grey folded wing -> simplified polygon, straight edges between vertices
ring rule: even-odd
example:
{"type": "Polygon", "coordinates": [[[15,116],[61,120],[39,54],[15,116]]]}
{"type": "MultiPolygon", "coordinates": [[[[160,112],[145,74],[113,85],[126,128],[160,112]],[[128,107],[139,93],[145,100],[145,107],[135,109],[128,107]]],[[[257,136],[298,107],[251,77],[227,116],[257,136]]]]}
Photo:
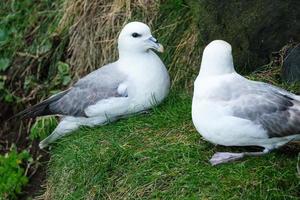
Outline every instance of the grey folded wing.
{"type": "Polygon", "coordinates": [[[84,110],[89,106],[95,104],[100,100],[107,99],[113,97],[126,97],[128,92],[119,93],[118,90],[119,85],[125,81],[126,77],[124,74],[117,70],[116,66],[114,64],[110,64],[99,69],[93,72],[81,79],[61,98],[54,102],[49,105],[49,109],[52,113],[71,116],[82,116],[86,117],[84,110]]]}
{"type": "Polygon", "coordinates": [[[291,135],[300,134],[300,102],[297,97],[297,96],[282,89],[273,86],[268,84],[257,82],[253,82],[250,86],[241,91],[242,90],[236,90],[235,93],[240,93],[239,95],[235,95],[236,101],[232,101],[231,107],[233,112],[233,116],[250,120],[257,124],[261,125],[267,132],[269,137],[282,137],[291,135]]]}

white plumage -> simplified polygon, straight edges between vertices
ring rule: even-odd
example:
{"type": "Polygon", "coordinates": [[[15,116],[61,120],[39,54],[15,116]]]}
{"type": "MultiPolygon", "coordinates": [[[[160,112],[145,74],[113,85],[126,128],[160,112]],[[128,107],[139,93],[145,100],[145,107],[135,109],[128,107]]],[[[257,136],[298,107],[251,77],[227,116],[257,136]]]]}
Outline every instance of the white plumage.
{"type": "Polygon", "coordinates": [[[50,143],[63,136],[75,130],[80,126],[93,126],[106,123],[128,115],[146,110],[159,103],[166,97],[169,91],[170,83],[168,72],[160,59],[151,49],[163,52],[163,48],[151,34],[150,29],[147,25],[139,22],[131,22],[124,27],[119,35],[118,42],[119,58],[116,62],[106,65],[82,78],[68,90],[51,97],[45,101],[30,108],[17,115],[19,116],[32,117],[57,114],[63,116],[61,121],[51,135],[45,139],[40,144],[40,148],[44,148],[50,143]]]}
{"type": "Polygon", "coordinates": [[[200,72],[194,84],[194,93],[192,107],[192,117],[194,125],[200,134],[207,140],[213,143],[228,146],[260,146],[264,148],[264,152],[225,153],[216,153],[210,161],[213,165],[238,159],[248,155],[261,155],[281,146],[291,141],[300,139],[300,97],[284,90],[268,84],[249,80],[241,76],[235,72],[231,50],[231,45],[224,41],[217,40],[210,43],[205,49],[203,54],[200,72]]]}

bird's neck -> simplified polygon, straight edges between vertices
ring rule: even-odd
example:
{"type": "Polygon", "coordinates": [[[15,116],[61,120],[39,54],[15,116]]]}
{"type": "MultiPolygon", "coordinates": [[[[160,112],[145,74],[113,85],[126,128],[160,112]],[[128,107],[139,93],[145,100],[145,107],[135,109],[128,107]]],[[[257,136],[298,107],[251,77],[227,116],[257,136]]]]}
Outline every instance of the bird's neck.
{"type": "Polygon", "coordinates": [[[151,50],[145,51],[125,51],[119,50],[119,62],[128,63],[128,62],[132,63],[133,62],[137,62],[144,61],[152,57],[154,57],[157,55],[152,51],[151,50]]]}
{"type": "Polygon", "coordinates": [[[149,56],[151,50],[145,51],[139,51],[129,50],[125,50],[119,49],[119,60],[130,59],[130,58],[141,57],[149,56]]]}
{"type": "Polygon", "coordinates": [[[213,56],[206,56],[202,58],[201,66],[199,75],[204,76],[210,76],[223,75],[233,73],[235,73],[235,71],[232,56],[229,56],[225,58],[217,58],[213,56]]]}

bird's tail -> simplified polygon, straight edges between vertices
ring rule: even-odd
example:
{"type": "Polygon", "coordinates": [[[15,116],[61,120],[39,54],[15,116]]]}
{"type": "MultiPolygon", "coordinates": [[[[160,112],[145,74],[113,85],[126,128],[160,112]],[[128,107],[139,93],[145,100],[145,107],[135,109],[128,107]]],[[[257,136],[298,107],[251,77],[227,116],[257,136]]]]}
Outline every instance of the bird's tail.
{"type": "Polygon", "coordinates": [[[50,109],[49,110],[49,105],[54,102],[58,100],[64,96],[68,91],[68,90],[61,92],[35,105],[22,111],[18,113],[12,117],[8,119],[8,121],[15,118],[25,119],[28,118],[33,118],[39,116],[43,116],[53,114],[58,114],[56,113],[52,113],[50,109]]]}

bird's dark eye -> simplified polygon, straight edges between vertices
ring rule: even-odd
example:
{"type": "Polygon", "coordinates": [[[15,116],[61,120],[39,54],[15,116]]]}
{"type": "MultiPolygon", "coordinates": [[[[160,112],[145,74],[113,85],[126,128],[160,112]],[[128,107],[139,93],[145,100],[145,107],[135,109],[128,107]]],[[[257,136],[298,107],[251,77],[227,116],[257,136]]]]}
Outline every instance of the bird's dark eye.
{"type": "Polygon", "coordinates": [[[135,32],[136,33],[132,33],[132,37],[136,38],[141,36],[141,34],[139,34],[135,32]]]}

